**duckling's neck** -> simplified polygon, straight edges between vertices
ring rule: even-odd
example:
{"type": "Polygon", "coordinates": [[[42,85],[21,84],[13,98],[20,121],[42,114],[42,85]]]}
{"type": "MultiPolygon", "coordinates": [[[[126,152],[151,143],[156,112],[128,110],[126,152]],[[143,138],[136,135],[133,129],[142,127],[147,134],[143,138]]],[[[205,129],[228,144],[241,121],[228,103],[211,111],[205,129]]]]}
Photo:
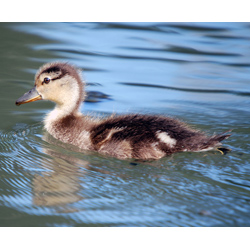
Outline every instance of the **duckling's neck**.
{"type": "Polygon", "coordinates": [[[60,99],[60,102],[56,102],[56,105],[54,109],[46,116],[44,121],[46,130],[47,129],[48,131],[50,127],[53,126],[54,122],[56,122],[60,120],[69,116],[73,116],[77,117],[81,116],[80,109],[83,97],[80,93],[79,89],[76,85],[68,94],[67,96],[63,96],[63,97],[64,98],[60,99]]]}
{"type": "Polygon", "coordinates": [[[64,118],[68,116],[77,116],[81,115],[80,110],[80,105],[78,106],[72,104],[68,105],[62,104],[57,104],[54,109],[50,113],[49,112],[45,118],[44,123],[45,121],[45,126],[54,122],[64,118]]]}

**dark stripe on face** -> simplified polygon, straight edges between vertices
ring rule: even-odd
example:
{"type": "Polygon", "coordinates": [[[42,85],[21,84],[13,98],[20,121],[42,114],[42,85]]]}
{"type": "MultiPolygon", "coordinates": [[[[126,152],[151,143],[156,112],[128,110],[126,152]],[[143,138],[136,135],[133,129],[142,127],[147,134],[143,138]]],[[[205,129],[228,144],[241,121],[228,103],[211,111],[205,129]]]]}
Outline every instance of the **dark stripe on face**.
{"type": "Polygon", "coordinates": [[[59,76],[51,79],[52,80],[56,80],[61,78],[65,75],[61,74],[59,76]]]}
{"type": "Polygon", "coordinates": [[[68,74],[68,71],[61,67],[57,66],[53,66],[49,68],[48,68],[41,72],[41,74],[47,73],[48,74],[53,73],[57,75],[57,76],[51,79],[51,80],[55,80],[59,79],[63,77],[67,74],[68,74]]]}
{"type": "Polygon", "coordinates": [[[60,73],[61,69],[57,66],[52,66],[54,67],[51,67],[47,69],[46,69],[42,72],[41,73],[41,74],[45,73],[58,72],[59,71],[60,73]]]}

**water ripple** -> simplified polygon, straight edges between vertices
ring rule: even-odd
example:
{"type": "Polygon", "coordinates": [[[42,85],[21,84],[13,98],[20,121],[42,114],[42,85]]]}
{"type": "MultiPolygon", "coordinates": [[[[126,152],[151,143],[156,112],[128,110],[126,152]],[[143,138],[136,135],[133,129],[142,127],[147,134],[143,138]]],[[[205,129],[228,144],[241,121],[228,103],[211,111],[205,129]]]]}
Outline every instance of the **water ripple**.
{"type": "MultiPolygon", "coordinates": [[[[176,62],[181,63],[190,62],[186,60],[159,57],[153,56],[155,57],[145,56],[140,56],[124,54],[115,54],[104,52],[96,52],[92,51],[92,52],[81,49],[66,48],[62,47],[60,49],[60,45],[54,46],[56,45],[52,45],[46,46],[48,45],[44,46],[46,47],[42,46],[42,48],[46,50],[55,52],[66,53],[70,55],[71,57],[75,55],[82,55],[94,57],[101,57],[123,59],[142,60],[152,60],[170,62],[176,62]]],[[[84,70],[89,71],[104,71],[103,69],[91,68],[90,69],[88,66],[84,67],[84,70]]],[[[37,47],[41,50],[41,46],[37,47]]]]}
{"type": "Polygon", "coordinates": [[[250,96],[250,92],[244,91],[231,90],[223,89],[204,89],[184,88],[176,87],[161,85],[154,84],[138,83],[132,83],[120,82],[120,84],[131,86],[143,87],[156,88],[172,90],[186,92],[203,93],[220,94],[229,94],[243,96],[250,96]]]}

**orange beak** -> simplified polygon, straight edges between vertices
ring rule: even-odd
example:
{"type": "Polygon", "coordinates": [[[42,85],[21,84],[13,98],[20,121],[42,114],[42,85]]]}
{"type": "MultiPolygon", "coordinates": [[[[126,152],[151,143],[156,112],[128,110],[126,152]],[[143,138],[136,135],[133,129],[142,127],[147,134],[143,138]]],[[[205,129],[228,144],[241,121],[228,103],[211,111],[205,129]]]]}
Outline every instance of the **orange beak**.
{"type": "Polygon", "coordinates": [[[30,90],[30,91],[26,93],[21,97],[17,99],[15,104],[19,106],[19,105],[40,100],[42,99],[42,97],[37,91],[35,86],[34,88],[30,90]]]}

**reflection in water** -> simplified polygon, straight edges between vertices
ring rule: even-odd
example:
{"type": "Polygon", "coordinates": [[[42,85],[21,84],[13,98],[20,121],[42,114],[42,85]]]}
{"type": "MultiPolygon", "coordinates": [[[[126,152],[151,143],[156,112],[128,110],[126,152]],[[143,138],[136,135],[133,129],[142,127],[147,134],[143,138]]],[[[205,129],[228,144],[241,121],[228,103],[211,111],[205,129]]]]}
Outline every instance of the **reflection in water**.
{"type": "MultiPolygon", "coordinates": [[[[49,162],[45,157],[39,164],[39,168],[44,169],[41,173],[35,174],[32,182],[33,188],[33,205],[55,207],[57,212],[70,213],[80,211],[74,204],[74,203],[84,199],[84,181],[88,174],[89,170],[109,176],[115,175],[109,171],[100,168],[92,167],[88,161],[76,157],[62,150],[62,149],[71,150],[82,153],[86,156],[92,154],[92,152],[82,151],[78,148],[71,145],[65,144],[53,138],[46,130],[42,139],[48,143],[49,143],[49,147],[42,147],[41,151],[48,156],[52,156],[49,162]]],[[[120,178],[124,178],[123,174],[114,174],[120,178]]],[[[137,165],[137,162],[130,165],[137,165]]]]}
{"type": "MultiPolygon", "coordinates": [[[[59,159],[64,155],[60,155],[50,150],[50,152],[47,151],[46,153],[52,156],[57,156],[53,159],[51,167],[52,167],[51,172],[45,172],[40,175],[35,175],[33,182],[33,204],[40,206],[64,206],[64,212],[72,210],[67,210],[67,205],[83,199],[84,198],[79,195],[79,191],[81,187],[79,183],[79,168],[73,166],[67,163],[68,159],[59,159]]],[[[44,165],[41,167],[46,168],[44,165]]],[[[62,158],[68,158],[65,156],[62,158]]]]}
{"type": "MultiPolygon", "coordinates": [[[[49,170],[41,173],[41,175],[35,174],[33,182],[33,204],[39,206],[55,206],[59,207],[60,211],[66,213],[72,212],[76,212],[78,209],[68,205],[81,200],[85,198],[80,194],[81,187],[80,180],[87,172],[83,170],[88,168],[88,162],[74,157],[61,152],[51,148],[44,148],[41,150],[52,158],[48,169],[47,161],[41,161],[41,168],[49,170]]],[[[47,132],[42,138],[49,143],[55,143],[55,141],[47,132]]]]}

